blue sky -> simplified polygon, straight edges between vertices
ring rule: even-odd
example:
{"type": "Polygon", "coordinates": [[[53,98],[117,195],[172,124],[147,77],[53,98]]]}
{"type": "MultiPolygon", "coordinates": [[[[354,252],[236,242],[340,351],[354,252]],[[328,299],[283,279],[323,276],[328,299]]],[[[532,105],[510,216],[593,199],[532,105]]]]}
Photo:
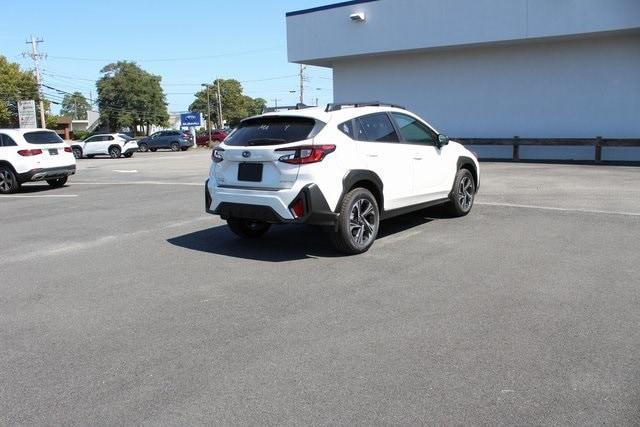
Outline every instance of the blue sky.
{"type": "MultiPolygon", "coordinates": [[[[14,1],[4,3],[0,31],[0,54],[26,68],[32,68],[32,60],[21,57],[21,53],[31,48],[24,43],[32,35],[45,39],[39,49],[49,55],[43,62],[43,83],[65,91],[79,90],[87,96],[96,91],[93,83],[100,75],[99,70],[108,63],[117,60],[134,60],[147,71],[161,76],[170,111],[185,111],[193,99],[193,94],[203,82],[211,81],[217,76],[242,80],[246,95],[266,98],[271,106],[277,97],[279,105],[296,103],[299,95],[288,92],[298,88],[298,66],[287,62],[285,12],[334,3],[330,0],[194,0],[189,1],[115,0],[108,1],[36,0],[25,3],[14,1]]],[[[318,98],[321,105],[332,100],[331,69],[309,67],[305,102],[311,104],[318,98]]]]}

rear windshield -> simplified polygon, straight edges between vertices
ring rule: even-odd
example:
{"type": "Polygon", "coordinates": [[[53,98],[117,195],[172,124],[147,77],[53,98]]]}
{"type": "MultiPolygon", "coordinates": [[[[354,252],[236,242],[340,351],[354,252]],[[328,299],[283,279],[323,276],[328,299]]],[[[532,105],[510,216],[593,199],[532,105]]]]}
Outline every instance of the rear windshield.
{"type": "Polygon", "coordinates": [[[35,131],[33,132],[28,132],[23,135],[26,141],[31,144],[57,144],[65,142],[55,133],[48,131],[35,131]]]}
{"type": "Polygon", "coordinates": [[[125,134],[118,134],[119,137],[126,141],[130,141],[134,139],[133,138],[125,134]]]}
{"type": "Polygon", "coordinates": [[[231,146],[243,146],[276,145],[296,142],[308,139],[320,129],[324,124],[313,119],[302,117],[259,117],[243,121],[238,128],[227,137],[224,143],[231,146]]]}

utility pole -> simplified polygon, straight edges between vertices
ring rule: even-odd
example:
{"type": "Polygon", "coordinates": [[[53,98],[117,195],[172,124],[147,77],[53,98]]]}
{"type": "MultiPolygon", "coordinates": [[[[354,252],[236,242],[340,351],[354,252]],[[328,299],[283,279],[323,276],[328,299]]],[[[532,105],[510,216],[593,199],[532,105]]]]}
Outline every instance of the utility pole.
{"type": "Polygon", "coordinates": [[[299,79],[300,89],[299,87],[300,99],[300,104],[304,104],[304,84],[306,80],[304,76],[304,70],[306,69],[306,65],[300,64],[299,79]]]}
{"type": "Polygon", "coordinates": [[[41,78],[40,71],[40,60],[46,57],[46,54],[42,54],[38,52],[38,44],[45,41],[41,39],[36,39],[31,35],[31,40],[26,42],[26,44],[31,44],[32,48],[32,51],[23,53],[23,56],[29,56],[33,60],[35,65],[35,69],[36,79],[38,87],[39,97],[40,119],[42,128],[46,127],[44,108],[42,88],[41,78]]]}
{"type": "Polygon", "coordinates": [[[208,113],[207,120],[207,124],[209,139],[209,147],[213,146],[212,145],[212,139],[211,120],[211,116],[210,95],[210,85],[208,84],[204,84],[204,83],[200,85],[206,87],[207,95],[207,109],[208,113]]]}
{"type": "Polygon", "coordinates": [[[220,125],[220,129],[224,128],[224,123],[222,115],[222,102],[220,88],[220,80],[219,77],[216,81],[217,85],[218,108],[218,114],[220,125]]]}
{"type": "Polygon", "coordinates": [[[276,99],[278,98],[274,99],[273,99],[275,107],[276,112],[278,108],[278,101],[281,99],[276,99]]]}

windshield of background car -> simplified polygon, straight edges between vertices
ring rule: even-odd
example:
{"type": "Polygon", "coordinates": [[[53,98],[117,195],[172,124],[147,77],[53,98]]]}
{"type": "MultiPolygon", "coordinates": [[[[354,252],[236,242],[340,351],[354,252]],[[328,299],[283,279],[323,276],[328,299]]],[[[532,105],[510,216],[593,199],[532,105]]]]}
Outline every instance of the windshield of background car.
{"type": "Polygon", "coordinates": [[[47,131],[35,131],[33,132],[28,132],[23,135],[26,141],[31,144],[58,144],[64,142],[56,133],[47,131]]]}
{"type": "Polygon", "coordinates": [[[235,146],[239,146],[276,145],[302,141],[310,138],[318,132],[325,124],[311,118],[301,117],[259,117],[245,120],[224,141],[226,145],[235,146]]]}

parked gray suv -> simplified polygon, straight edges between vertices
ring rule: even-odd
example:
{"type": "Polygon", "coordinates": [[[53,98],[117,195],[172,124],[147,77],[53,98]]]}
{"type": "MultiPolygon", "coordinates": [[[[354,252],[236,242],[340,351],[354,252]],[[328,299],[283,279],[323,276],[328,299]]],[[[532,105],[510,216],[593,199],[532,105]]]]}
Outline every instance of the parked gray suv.
{"type": "Polygon", "coordinates": [[[158,149],[170,149],[173,151],[185,151],[194,144],[190,135],[186,132],[175,130],[169,130],[165,131],[159,131],[149,136],[138,140],[139,151],[144,152],[150,151],[154,152],[158,149]]]}

